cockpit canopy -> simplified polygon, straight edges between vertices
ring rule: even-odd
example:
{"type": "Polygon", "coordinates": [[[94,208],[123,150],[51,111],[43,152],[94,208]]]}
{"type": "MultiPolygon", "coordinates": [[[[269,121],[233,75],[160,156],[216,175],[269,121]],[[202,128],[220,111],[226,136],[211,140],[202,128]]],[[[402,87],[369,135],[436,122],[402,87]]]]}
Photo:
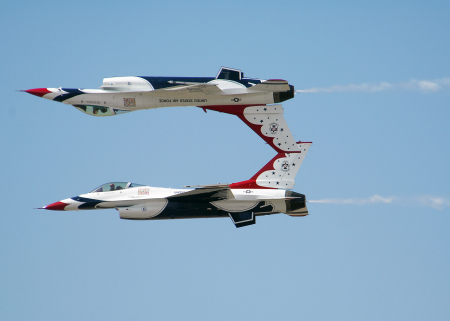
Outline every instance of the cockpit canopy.
{"type": "MultiPolygon", "coordinates": [[[[105,106],[87,105],[82,105],[78,104],[76,105],[72,105],[75,107],[79,110],[89,115],[96,116],[110,116],[117,115],[129,112],[132,110],[123,110],[105,106]]],[[[133,100],[132,102],[134,102],[134,97],[133,100]]]]}
{"type": "Polygon", "coordinates": [[[146,186],[145,185],[128,182],[112,182],[101,185],[89,193],[93,193],[104,192],[115,191],[125,189],[142,186],[146,186]]]}

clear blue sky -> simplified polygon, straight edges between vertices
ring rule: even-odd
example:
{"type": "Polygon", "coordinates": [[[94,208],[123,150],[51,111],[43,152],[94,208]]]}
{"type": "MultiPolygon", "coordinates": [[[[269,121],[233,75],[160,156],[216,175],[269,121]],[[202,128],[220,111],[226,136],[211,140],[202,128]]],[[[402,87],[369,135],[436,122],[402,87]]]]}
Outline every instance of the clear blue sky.
{"type": "Polygon", "coordinates": [[[0,17],[0,50],[2,113],[0,120],[1,171],[0,276],[0,320],[249,320],[450,320],[450,226],[449,189],[450,87],[450,5],[448,1],[279,1],[142,1],[2,2],[0,17]],[[299,90],[316,88],[316,92],[306,92],[283,104],[286,118],[296,139],[315,142],[298,174],[295,190],[314,200],[332,199],[330,204],[309,203],[309,217],[295,219],[282,214],[258,218],[255,226],[236,229],[229,219],[154,221],[121,221],[116,210],[68,212],[41,211],[34,208],[87,192],[107,181],[125,181],[176,188],[184,185],[233,182],[249,178],[275,155],[272,149],[235,117],[189,107],[142,111],[109,118],[93,118],[65,105],[15,91],[43,87],[99,88],[104,77],[133,75],[174,76],[215,76],[221,65],[241,69],[249,77],[286,79],[299,90]],[[370,201],[376,194],[391,203],[370,201]],[[429,202],[432,198],[443,202],[440,206],[429,202]]]}

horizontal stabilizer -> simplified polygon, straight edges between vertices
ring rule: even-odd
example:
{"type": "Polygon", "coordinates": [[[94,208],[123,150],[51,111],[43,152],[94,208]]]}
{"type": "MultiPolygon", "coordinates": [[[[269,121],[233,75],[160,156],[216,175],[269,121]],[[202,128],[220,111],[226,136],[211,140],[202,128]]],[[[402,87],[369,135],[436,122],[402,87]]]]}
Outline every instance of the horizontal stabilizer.
{"type": "Polygon", "coordinates": [[[287,81],[283,80],[268,80],[258,84],[257,84],[249,88],[249,91],[274,92],[282,92],[289,91],[290,87],[287,81]]]}

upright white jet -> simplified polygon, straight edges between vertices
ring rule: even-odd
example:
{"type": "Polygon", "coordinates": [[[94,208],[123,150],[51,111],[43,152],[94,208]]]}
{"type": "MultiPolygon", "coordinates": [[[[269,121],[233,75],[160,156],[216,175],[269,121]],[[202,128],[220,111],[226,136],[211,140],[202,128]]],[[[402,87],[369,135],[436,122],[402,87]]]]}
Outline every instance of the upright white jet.
{"type": "Polygon", "coordinates": [[[103,184],[89,193],[62,200],[43,207],[41,209],[66,211],[115,208],[119,213],[121,219],[144,220],[151,220],[195,218],[230,217],[236,228],[254,224],[256,216],[284,213],[293,216],[307,216],[308,212],[305,201],[305,195],[287,190],[294,188],[295,178],[312,142],[296,142],[298,151],[291,153],[280,152],[252,177],[248,180],[230,184],[225,184],[201,186],[186,186],[188,189],[176,189],[153,187],[127,182],[114,182],[103,184]]]}

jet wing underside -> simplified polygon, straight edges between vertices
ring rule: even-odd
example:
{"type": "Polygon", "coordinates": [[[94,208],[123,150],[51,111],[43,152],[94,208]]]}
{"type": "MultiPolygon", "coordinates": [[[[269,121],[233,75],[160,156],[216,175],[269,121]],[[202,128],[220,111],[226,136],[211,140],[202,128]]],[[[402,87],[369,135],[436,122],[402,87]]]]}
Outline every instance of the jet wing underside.
{"type": "Polygon", "coordinates": [[[169,202],[209,202],[222,200],[226,200],[233,197],[231,192],[228,186],[222,187],[210,187],[198,188],[193,190],[168,197],[169,202]]]}

